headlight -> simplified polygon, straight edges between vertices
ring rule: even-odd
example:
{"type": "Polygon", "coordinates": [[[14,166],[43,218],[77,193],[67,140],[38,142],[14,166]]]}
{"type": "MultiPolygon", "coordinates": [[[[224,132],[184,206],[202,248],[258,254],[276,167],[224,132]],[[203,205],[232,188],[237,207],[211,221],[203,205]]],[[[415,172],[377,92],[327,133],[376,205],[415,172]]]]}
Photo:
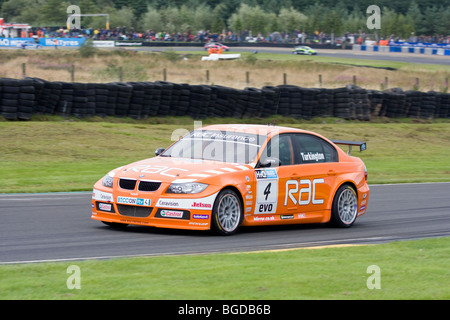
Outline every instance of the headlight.
{"type": "Polygon", "coordinates": [[[113,186],[113,175],[110,173],[109,173],[103,178],[102,183],[103,186],[112,188],[113,186]]]}
{"type": "Polygon", "coordinates": [[[189,182],[191,183],[172,183],[167,190],[166,193],[173,193],[192,194],[199,193],[206,189],[206,187],[209,185],[201,183],[189,182]]]}

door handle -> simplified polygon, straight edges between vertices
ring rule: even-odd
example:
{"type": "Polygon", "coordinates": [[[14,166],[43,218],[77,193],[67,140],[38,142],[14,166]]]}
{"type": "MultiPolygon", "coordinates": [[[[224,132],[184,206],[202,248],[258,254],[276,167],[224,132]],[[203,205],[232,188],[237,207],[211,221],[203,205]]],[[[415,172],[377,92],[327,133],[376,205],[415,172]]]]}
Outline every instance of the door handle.
{"type": "Polygon", "coordinates": [[[336,172],[333,170],[329,170],[328,173],[328,175],[333,176],[331,175],[336,175],[336,172]]]}

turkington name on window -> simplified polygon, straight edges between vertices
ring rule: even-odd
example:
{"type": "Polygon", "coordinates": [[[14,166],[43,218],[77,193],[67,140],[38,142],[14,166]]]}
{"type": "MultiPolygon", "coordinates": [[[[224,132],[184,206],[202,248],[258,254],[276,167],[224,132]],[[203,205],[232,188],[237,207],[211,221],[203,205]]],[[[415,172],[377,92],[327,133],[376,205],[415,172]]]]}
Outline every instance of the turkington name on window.
{"type": "Polygon", "coordinates": [[[301,152],[301,154],[303,161],[317,161],[324,160],[325,158],[323,153],[317,153],[319,152],[314,153],[310,152],[306,153],[301,152]]]}

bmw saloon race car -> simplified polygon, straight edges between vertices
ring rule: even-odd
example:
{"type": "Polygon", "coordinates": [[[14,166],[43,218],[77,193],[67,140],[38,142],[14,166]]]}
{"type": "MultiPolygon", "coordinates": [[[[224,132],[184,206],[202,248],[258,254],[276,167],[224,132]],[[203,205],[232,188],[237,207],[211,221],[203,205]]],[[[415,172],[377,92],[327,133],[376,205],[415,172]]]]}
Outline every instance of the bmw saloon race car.
{"type": "Polygon", "coordinates": [[[242,226],[251,226],[312,223],[331,223],[340,227],[350,227],[357,217],[366,212],[369,198],[366,167],[361,159],[351,156],[342,150],[337,144],[347,144],[350,148],[358,145],[361,151],[367,146],[364,142],[346,141],[333,141],[313,132],[285,127],[256,125],[211,125],[191,131],[166,149],[157,149],[155,157],[132,163],[112,170],[94,184],[92,199],[92,218],[111,226],[139,225],[168,228],[203,230],[212,229],[223,235],[233,234],[242,226]]]}

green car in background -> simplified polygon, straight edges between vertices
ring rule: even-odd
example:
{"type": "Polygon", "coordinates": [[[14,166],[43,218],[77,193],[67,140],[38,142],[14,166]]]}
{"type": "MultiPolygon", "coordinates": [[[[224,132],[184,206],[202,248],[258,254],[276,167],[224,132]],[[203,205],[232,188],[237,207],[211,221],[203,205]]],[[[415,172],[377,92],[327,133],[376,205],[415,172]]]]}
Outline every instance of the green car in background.
{"type": "Polygon", "coordinates": [[[301,55],[317,55],[317,51],[307,46],[299,46],[294,48],[292,53],[294,54],[301,55]]]}

